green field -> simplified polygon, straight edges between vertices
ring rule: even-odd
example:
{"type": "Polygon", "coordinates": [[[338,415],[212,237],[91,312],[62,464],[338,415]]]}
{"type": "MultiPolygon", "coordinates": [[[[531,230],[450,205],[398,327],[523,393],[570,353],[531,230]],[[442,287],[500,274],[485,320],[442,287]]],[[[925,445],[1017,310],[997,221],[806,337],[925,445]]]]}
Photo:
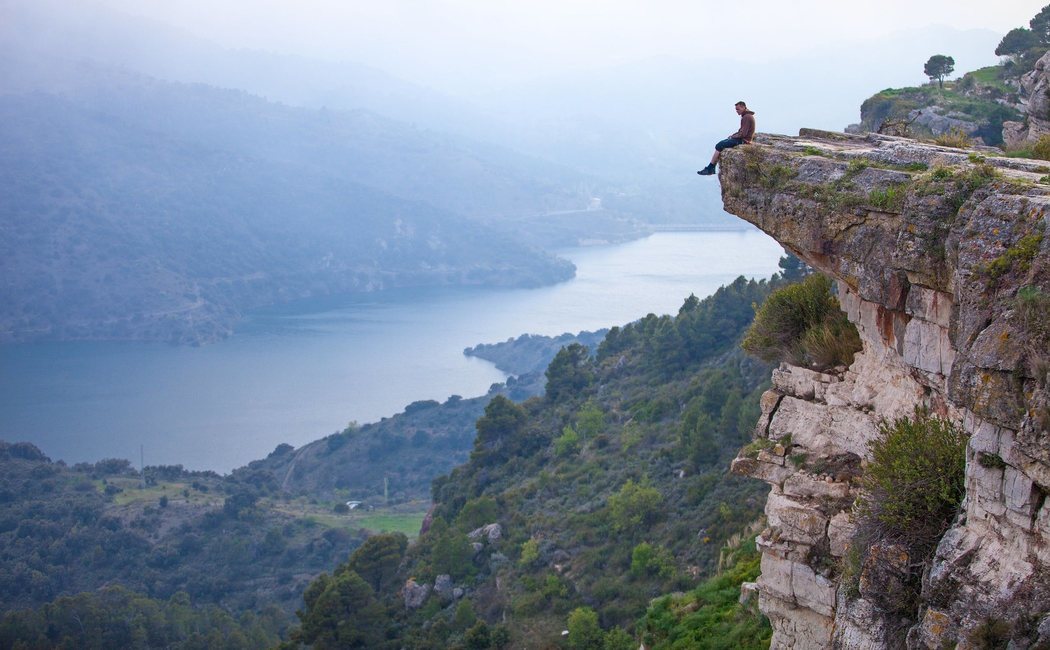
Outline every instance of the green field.
{"type": "MultiPolygon", "coordinates": [[[[160,482],[142,489],[140,479],[136,477],[109,478],[107,483],[123,490],[113,496],[113,505],[122,506],[141,503],[147,505],[154,505],[158,504],[162,496],[166,496],[170,502],[184,502],[199,505],[209,505],[222,506],[223,497],[216,494],[201,492],[191,487],[189,483],[175,482],[160,482]]],[[[95,485],[100,492],[105,491],[105,485],[99,480],[95,485]]]]}
{"type": "Polygon", "coordinates": [[[401,532],[411,539],[417,538],[426,511],[396,512],[378,509],[376,511],[364,513],[335,514],[315,511],[311,512],[299,513],[302,517],[328,527],[355,530],[365,529],[375,533],[401,532]]]}
{"type": "Polygon", "coordinates": [[[357,528],[362,528],[376,532],[401,532],[411,539],[415,539],[418,535],[422,523],[426,513],[422,512],[402,513],[385,513],[377,511],[368,513],[363,516],[352,517],[357,528]]]}
{"type": "Polygon", "coordinates": [[[992,86],[996,87],[1008,93],[1013,89],[1000,79],[1002,67],[997,65],[985,67],[968,73],[964,76],[974,77],[975,81],[983,85],[992,86]]]}
{"type": "MultiPolygon", "coordinates": [[[[420,527],[430,504],[426,502],[414,502],[379,508],[371,511],[356,510],[341,514],[335,513],[326,506],[309,502],[305,499],[261,499],[258,507],[269,508],[287,515],[308,520],[327,527],[351,530],[368,530],[375,533],[400,532],[412,539],[418,537],[420,527]]],[[[170,504],[187,503],[199,506],[222,507],[225,496],[217,491],[201,492],[185,482],[161,482],[142,488],[139,477],[108,478],[107,483],[123,490],[113,495],[113,505],[118,507],[131,506],[158,506],[162,497],[167,497],[170,504]]],[[[94,486],[102,493],[107,485],[98,480],[94,486]]]]}
{"type": "Polygon", "coordinates": [[[336,513],[327,507],[316,503],[310,503],[301,498],[288,502],[276,502],[271,504],[273,508],[288,515],[305,519],[330,528],[341,528],[349,530],[360,530],[365,529],[374,533],[389,532],[401,532],[411,539],[418,537],[420,527],[430,505],[429,502],[414,502],[385,507],[379,507],[371,511],[363,510],[355,510],[345,513],[336,513]]]}

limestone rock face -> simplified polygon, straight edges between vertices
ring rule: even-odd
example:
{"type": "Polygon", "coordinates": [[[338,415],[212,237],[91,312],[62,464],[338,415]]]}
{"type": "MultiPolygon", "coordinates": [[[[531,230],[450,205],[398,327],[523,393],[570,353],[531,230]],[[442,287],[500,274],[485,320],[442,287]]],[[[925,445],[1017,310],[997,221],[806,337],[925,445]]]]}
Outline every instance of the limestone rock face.
{"type": "Polygon", "coordinates": [[[1050,83],[1050,51],[1035,63],[1034,69],[1021,77],[1021,93],[1025,100],[1026,122],[1004,122],[1003,134],[1005,145],[1013,147],[1020,146],[1027,142],[1035,142],[1043,135],[1050,133],[1050,83]]]}
{"type": "Polygon", "coordinates": [[[859,332],[864,346],[850,367],[830,374],[784,365],[773,373],[771,390],[764,396],[756,436],[770,439],[762,450],[737,457],[732,471],[760,478],[772,485],[766,508],[768,527],[757,539],[763,554],[758,603],[774,626],[773,648],[935,648],[956,643],[967,648],[976,629],[994,619],[1004,622],[1017,648],[1038,642],[1050,605],[1050,299],[1050,189],[1040,162],[991,157],[877,134],[863,136],[803,130],[798,137],[760,136],[755,143],[723,152],[720,180],[726,210],[758,226],[807,263],[836,280],[840,304],[859,332]],[[965,509],[939,543],[933,563],[926,569],[916,610],[907,616],[885,612],[880,601],[898,587],[910,561],[905,550],[891,545],[867,549],[868,561],[845,580],[854,528],[852,506],[879,421],[912,415],[918,406],[957,422],[968,434],[965,509]]]}
{"type": "Polygon", "coordinates": [[[979,126],[975,121],[965,119],[968,116],[946,113],[937,106],[913,110],[908,117],[916,123],[927,128],[934,135],[942,135],[957,130],[967,133],[971,133],[977,130],[979,126]]]}

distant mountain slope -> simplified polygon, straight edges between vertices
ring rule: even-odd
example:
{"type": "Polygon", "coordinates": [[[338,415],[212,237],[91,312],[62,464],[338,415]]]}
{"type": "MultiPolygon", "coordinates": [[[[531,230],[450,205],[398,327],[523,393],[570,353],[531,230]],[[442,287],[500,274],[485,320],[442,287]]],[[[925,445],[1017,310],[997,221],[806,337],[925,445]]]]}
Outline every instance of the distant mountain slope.
{"type": "Polygon", "coordinates": [[[268,51],[228,48],[165,23],[124,12],[92,0],[71,3],[66,0],[7,0],[0,26],[0,41],[34,56],[49,54],[75,60],[86,60],[169,81],[204,84],[242,90],[275,101],[302,107],[369,110],[393,119],[443,131],[476,132],[481,116],[464,103],[435,90],[400,79],[375,67],[347,61],[328,61],[268,51]]]}
{"type": "Polygon", "coordinates": [[[39,55],[6,48],[0,66],[0,94],[48,93],[57,95],[85,109],[112,116],[129,126],[262,159],[307,165],[409,200],[419,200],[471,217],[536,215],[548,210],[585,209],[591,196],[578,185],[589,180],[578,172],[516,153],[509,149],[423,129],[361,109],[345,110],[306,109],[273,102],[243,91],[195,83],[175,83],[84,60],[39,55]]]}
{"type": "Polygon", "coordinates": [[[111,338],[187,341],[208,340],[227,333],[242,309],[314,295],[430,285],[534,286],[572,277],[572,265],[514,243],[510,238],[456,214],[522,210],[557,184],[538,180],[514,164],[486,158],[372,115],[323,113],[279,106],[239,92],[167,83],[90,66],[60,95],[40,92],[0,96],[0,266],[6,280],[0,294],[7,307],[0,319],[0,340],[111,338]],[[432,204],[411,199],[429,187],[435,189],[432,204]],[[404,199],[387,193],[400,185],[404,199]]]}

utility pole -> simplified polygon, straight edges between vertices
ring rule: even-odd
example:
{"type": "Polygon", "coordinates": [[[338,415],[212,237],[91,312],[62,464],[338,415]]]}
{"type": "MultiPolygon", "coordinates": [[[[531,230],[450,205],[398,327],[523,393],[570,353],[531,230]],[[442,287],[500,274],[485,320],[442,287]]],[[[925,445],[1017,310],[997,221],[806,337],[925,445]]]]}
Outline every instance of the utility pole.
{"type": "Polygon", "coordinates": [[[140,488],[145,490],[146,486],[146,481],[144,473],[144,445],[140,445],[140,488]]]}

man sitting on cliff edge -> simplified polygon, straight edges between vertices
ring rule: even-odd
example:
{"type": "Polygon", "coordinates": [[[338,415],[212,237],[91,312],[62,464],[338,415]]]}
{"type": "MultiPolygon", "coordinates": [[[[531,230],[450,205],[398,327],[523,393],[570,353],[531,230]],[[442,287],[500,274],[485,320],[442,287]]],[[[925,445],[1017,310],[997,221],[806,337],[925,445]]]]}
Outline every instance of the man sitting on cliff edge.
{"type": "Polygon", "coordinates": [[[735,104],[735,111],[742,117],[739,130],[716,144],[715,151],[708,166],[696,173],[700,175],[714,175],[722,150],[751,142],[755,134],[756,124],[753,111],[748,109],[745,102],[740,101],[735,104]]]}

